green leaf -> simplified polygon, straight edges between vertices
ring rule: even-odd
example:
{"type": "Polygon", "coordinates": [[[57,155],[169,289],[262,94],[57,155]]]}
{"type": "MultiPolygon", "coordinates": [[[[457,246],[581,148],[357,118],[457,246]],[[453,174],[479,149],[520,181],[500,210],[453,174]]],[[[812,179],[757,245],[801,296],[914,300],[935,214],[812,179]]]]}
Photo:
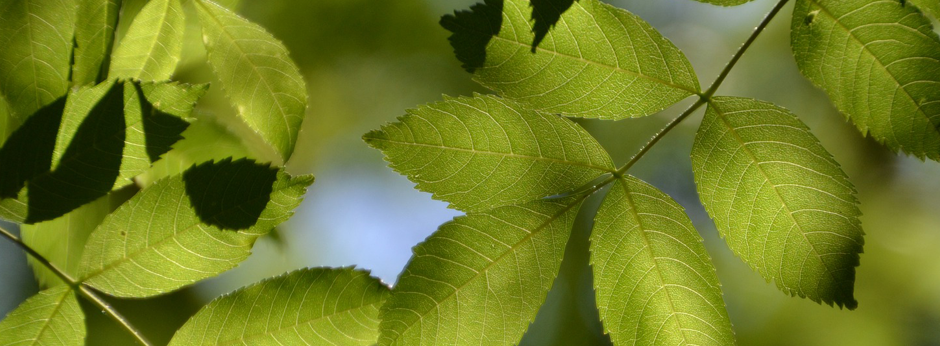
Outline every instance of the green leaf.
{"type": "MultiPolygon", "coordinates": [[[[76,276],[84,247],[89,236],[93,231],[111,211],[109,197],[105,196],[56,219],[31,225],[21,225],[20,229],[22,241],[70,276],[76,276]]],[[[39,282],[42,287],[52,287],[66,284],[58,276],[32,257],[27,257],[39,282]]]]}
{"type": "Polygon", "coordinates": [[[22,123],[17,118],[13,116],[12,111],[6,101],[4,96],[0,93],[0,147],[1,149],[6,140],[22,123]]]}
{"type": "Polygon", "coordinates": [[[0,324],[0,345],[6,346],[21,345],[49,345],[66,346],[73,345],[78,346],[83,345],[86,334],[84,316],[77,300],[70,286],[57,286],[40,292],[36,295],[28,299],[8,315],[0,324]]]}
{"type": "Polygon", "coordinates": [[[533,201],[525,204],[502,207],[485,212],[469,213],[443,225],[425,241],[413,249],[414,254],[380,313],[380,345],[429,345],[462,344],[511,345],[518,343],[529,323],[533,321],[558,272],[575,217],[584,197],[533,201]]]}
{"type": "Polygon", "coordinates": [[[23,223],[27,217],[28,211],[28,207],[26,203],[26,190],[23,190],[18,198],[4,199],[0,200],[0,218],[10,222],[19,223],[23,223]]]}
{"type": "Polygon", "coordinates": [[[498,92],[505,97],[525,103],[530,108],[563,115],[605,119],[619,119],[650,115],[701,91],[693,69],[681,51],[640,18],[624,10],[593,0],[567,1],[487,0],[485,4],[479,4],[466,11],[443,17],[440,23],[454,34],[449,38],[458,57],[481,84],[498,92]],[[555,22],[541,23],[539,18],[553,18],[555,22]],[[571,7],[565,11],[556,3],[571,7]],[[534,25],[529,18],[536,18],[534,25]]]}
{"type": "Polygon", "coordinates": [[[183,11],[180,0],[153,0],[147,3],[134,19],[127,32],[115,50],[110,67],[109,78],[132,78],[147,81],[161,81],[168,80],[172,75],[180,58],[185,24],[183,11]]]}
{"type": "Polygon", "coordinates": [[[240,117],[287,161],[292,154],[307,105],[307,96],[304,82],[296,65],[290,58],[286,47],[261,27],[210,1],[198,0],[196,2],[203,31],[203,38],[208,51],[209,62],[240,117]]]}
{"type": "Polygon", "coordinates": [[[471,98],[447,98],[443,101],[411,110],[397,122],[383,126],[382,130],[369,132],[362,138],[372,146],[383,151],[392,168],[403,174],[416,183],[418,189],[433,193],[435,198],[449,202],[456,209],[472,211],[488,210],[494,207],[524,202],[576,189],[603,174],[615,171],[613,164],[603,148],[581,127],[568,119],[525,109],[522,105],[493,96],[478,96],[471,98]]]}
{"type": "Polygon", "coordinates": [[[9,137],[0,150],[0,179],[0,199],[17,198],[27,181],[46,172],[50,169],[56,135],[61,121],[63,111],[66,105],[66,97],[61,97],[54,102],[45,106],[32,115],[9,137]]]}
{"type": "Polygon", "coordinates": [[[825,91],[839,110],[851,118],[863,134],[868,134],[894,151],[900,150],[920,158],[940,159],[940,47],[940,41],[933,31],[929,20],[912,6],[902,6],[896,1],[842,0],[799,0],[796,5],[792,24],[792,48],[801,72],[810,80],[825,91]]]}
{"type": "Polygon", "coordinates": [[[6,98],[13,111],[12,115],[22,121],[38,110],[66,94],[69,84],[69,73],[72,54],[74,23],[76,7],[73,0],[8,0],[0,4],[0,72],[0,91],[6,98]]]}
{"type": "Polygon", "coordinates": [[[605,328],[615,345],[731,345],[735,343],[730,321],[726,312],[718,278],[700,237],[682,207],[661,191],[633,177],[626,176],[614,183],[597,213],[591,239],[591,255],[598,309],[605,328]]]}
{"type": "Polygon", "coordinates": [[[787,110],[768,103],[743,98],[714,98],[710,104],[693,145],[692,158],[694,176],[702,203],[732,250],[767,280],[774,280],[779,288],[786,293],[853,309],[858,305],[853,296],[855,274],[863,244],[860,216],[854,188],[838,164],[800,120],[787,110]]]}
{"type": "Polygon", "coordinates": [[[95,84],[102,79],[102,67],[111,51],[121,0],[78,0],[77,18],[75,30],[74,62],[72,68],[72,84],[78,86],[95,84]]]}
{"type": "Polygon", "coordinates": [[[346,268],[315,268],[296,271],[248,286],[213,301],[204,307],[177,332],[170,345],[337,345],[374,345],[378,337],[378,311],[388,295],[389,289],[377,279],[370,277],[368,272],[346,268]]]}
{"type": "Polygon", "coordinates": [[[121,297],[145,297],[168,292],[202,279],[209,278],[234,267],[248,256],[255,240],[289,218],[313,180],[312,176],[290,177],[281,170],[258,164],[248,160],[227,160],[194,166],[182,174],[161,180],[139,193],[109,216],[91,235],[82,258],[80,276],[85,283],[108,294],[121,297]]]}

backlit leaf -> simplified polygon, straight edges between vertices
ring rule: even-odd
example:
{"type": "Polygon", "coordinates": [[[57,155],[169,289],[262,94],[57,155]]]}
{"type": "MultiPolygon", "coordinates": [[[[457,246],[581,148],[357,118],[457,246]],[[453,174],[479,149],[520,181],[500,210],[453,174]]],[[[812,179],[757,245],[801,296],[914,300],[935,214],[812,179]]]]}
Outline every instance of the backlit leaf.
{"type": "Polygon", "coordinates": [[[285,162],[292,154],[307,105],[307,96],[304,81],[296,65],[290,58],[286,47],[261,27],[210,1],[196,0],[203,31],[203,38],[208,51],[208,60],[230,100],[242,119],[281,155],[285,162]]]}
{"type": "Polygon", "coordinates": [[[607,119],[618,119],[650,115],[676,102],[699,92],[700,87],[690,63],[676,47],[642,19],[626,11],[595,0],[548,0],[538,1],[516,0],[488,0],[483,4],[474,5],[470,10],[443,17],[441,24],[453,33],[450,39],[457,55],[467,70],[474,73],[477,81],[507,98],[522,102],[529,108],[570,116],[607,119]]]}
{"type": "Polygon", "coordinates": [[[109,78],[132,78],[147,81],[161,81],[168,80],[172,75],[180,58],[185,25],[183,11],[180,0],[150,0],[135,17],[126,34],[115,49],[110,66],[109,78]]]}
{"type": "Polygon", "coordinates": [[[104,76],[101,76],[106,57],[110,54],[113,42],[115,27],[121,5],[121,0],[77,0],[78,6],[75,33],[74,63],[72,69],[72,83],[79,86],[92,84],[96,84],[104,76]]]}
{"type": "Polygon", "coordinates": [[[534,319],[557,275],[574,220],[583,197],[535,201],[524,204],[502,207],[485,212],[469,213],[443,225],[425,241],[413,249],[414,255],[399,278],[387,303],[382,307],[379,345],[434,345],[457,344],[513,345],[518,343],[527,327],[534,319]]]}
{"type": "Polygon", "coordinates": [[[231,161],[227,160],[194,166],[182,174],[161,180],[139,193],[109,216],[90,236],[81,263],[80,276],[85,283],[108,294],[121,297],[147,297],[171,291],[205,278],[209,278],[234,267],[248,256],[255,240],[289,218],[302,199],[307,187],[314,181],[312,176],[290,177],[281,170],[247,160],[231,161]]]}
{"type": "Polygon", "coordinates": [[[416,182],[418,189],[433,193],[435,198],[449,202],[456,209],[477,211],[531,200],[565,192],[580,187],[601,175],[615,170],[609,157],[601,146],[582,128],[573,122],[564,118],[525,109],[522,105],[493,96],[477,96],[472,98],[451,98],[411,110],[396,122],[365,135],[364,140],[372,146],[383,151],[392,168],[416,182]]]}
{"type": "Polygon", "coordinates": [[[694,176],[702,203],[731,249],[767,280],[774,280],[779,288],[786,293],[854,309],[857,305],[853,295],[855,274],[863,244],[860,216],[854,188],[833,158],[799,119],[788,111],[771,104],[749,99],[723,97],[712,99],[693,146],[692,159],[694,176]]]}
{"type": "Polygon", "coordinates": [[[863,134],[868,134],[894,151],[900,150],[920,158],[940,159],[940,49],[940,42],[928,19],[912,6],[902,6],[903,1],[840,0],[798,0],[795,7],[792,24],[792,48],[801,72],[810,80],[825,91],[838,109],[851,119],[863,134]]]}
{"type": "Polygon", "coordinates": [[[698,234],[682,207],[661,191],[633,177],[627,176],[614,183],[597,213],[591,239],[591,256],[598,309],[605,328],[615,345],[733,345],[735,341],[715,270],[698,234]]]}
{"type": "Polygon", "coordinates": [[[74,25],[76,6],[74,0],[8,0],[0,3],[0,71],[0,94],[4,95],[15,116],[22,122],[36,111],[66,94],[69,84],[69,75],[72,53],[74,25]]]}
{"type": "Polygon", "coordinates": [[[179,330],[171,342],[170,346],[221,345],[374,345],[378,337],[378,311],[388,295],[389,289],[377,279],[370,277],[368,272],[346,268],[313,268],[299,270],[245,287],[211,302],[204,307],[179,330]]]}
{"type": "Polygon", "coordinates": [[[4,346],[37,345],[60,346],[78,346],[83,345],[86,334],[84,316],[75,295],[69,286],[58,286],[40,292],[27,300],[9,314],[0,324],[0,345],[4,346]]]}

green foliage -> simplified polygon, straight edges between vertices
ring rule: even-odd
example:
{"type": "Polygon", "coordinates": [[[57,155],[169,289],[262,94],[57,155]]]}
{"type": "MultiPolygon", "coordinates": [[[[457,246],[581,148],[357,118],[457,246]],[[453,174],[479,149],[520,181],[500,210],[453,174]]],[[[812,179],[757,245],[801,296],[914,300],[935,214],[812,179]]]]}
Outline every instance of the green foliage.
{"type": "Polygon", "coordinates": [[[280,170],[247,160],[227,161],[198,164],[182,174],[160,180],[131,199],[106,218],[90,237],[81,263],[80,277],[87,284],[103,292],[119,297],[146,297],[168,292],[199,280],[214,276],[234,267],[248,256],[256,239],[290,217],[294,208],[300,203],[307,187],[313,182],[312,176],[292,177],[280,170]]]}
{"type": "Polygon", "coordinates": [[[597,213],[591,240],[591,262],[594,272],[597,303],[601,318],[615,345],[734,345],[734,339],[715,270],[698,234],[681,206],[659,190],[633,177],[627,176],[614,183],[597,213]]]}
{"type": "Polygon", "coordinates": [[[36,345],[65,346],[82,345],[86,334],[83,313],[70,286],[59,286],[42,291],[27,300],[5,318],[0,324],[0,345],[6,346],[21,345],[36,345]]]}
{"type": "Polygon", "coordinates": [[[0,94],[4,95],[12,111],[11,115],[22,122],[39,109],[53,102],[65,94],[69,85],[68,79],[72,54],[75,8],[73,0],[9,0],[0,5],[0,45],[0,86],[0,94]]]}
{"type": "Polygon", "coordinates": [[[259,345],[374,345],[378,337],[378,312],[388,295],[389,288],[366,272],[349,268],[315,268],[299,270],[254,284],[217,299],[205,306],[177,332],[170,345],[232,345],[236,344],[259,345]],[[266,323],[257,323],[263,319],[266,323]]]}
{"type": "Polygon", "coordinates": [[[940,87],[940,42],[928,19],[912,6],[902,6],[892,1],[874,2],[866,0],[799,0],[796,5],[792,22],[792,47],[801,72],[829,95],[836,107],[851,119],[863,134],[868,134],[894,151],[900,150],[920,158],[940,159],[940,87]]]}
{"type": "Polygon", "coordinates": [[[78,0],[78,7],[76,17],[85,19],[76,22],[75,33],[74,62],[72,69],[72,85],[82,85],[95,84],[101,79],[105,65],[112,48],[115,28],[122,0],[78,0]]]}
{"type": "Polygon", "coordinates": [[[307,105],[307,96],[303,79],[297,67],[291,60],[287,50],[281,43],[259,26],[210,1],[195,0],[203,30],[203,38],[209,54],[208,60],[240,117],[287,161],[292,153],[307,105]]]}
{"type": "Polygon", "coordinates": [[[443,101],[411,110],[397,122],[384,126],[381,131],[373,131],[362,137],[370,145],[383,151],[392,167],[416,182],[419,189],[434,193],[434,197],[448,202],[456,209],[471,211],[487,210],[494,207],[524,202],[577,188],[606,172],[613,172],[615,168],[603,148],[583,129],[569,120],[556,116],[525,109],[522,105],[491,96],[477,96],[473,98],[447,98],[443,101]]]}
{"type": "Polygon", "coordinates": [[[700,2],[723,6],[735,6],[743,4],[754,0],[695,0],[700,2]]]}
{"type": "Polygon", "coordinates": [[[534,318],[558,271],[573,222],[583,198],[553,199],[497,208],[484,212],[472,212],[443,225],[425,241],[414,248],[414,256],[401,275],[387,303],[382,307],[379,345],[420,345],[465,344],[512,345],[518,342],[528,325],[534,318]]]}
{"type": "Polygon", "coordinates": [[[172,75],[180,58],[184,28],[184,15],[180,0],[154,0],[148,2],[135,17],[127,32],[114,52],[109,74],[110,78],[133,78],[149,81],[159,81],[168,80],[172,75]]]}
{"type": "Polygon", "coordinates": [[[507,98],[521,102],[533,109],[570,116],[607,119],[619,119],[644,116],[657,112],[682,99],[699,92],[699,85],[691,66],[683,54],[648,24],[633,14],[595,0],[566,1],[571,8],[561,14],[556,0],[531,10],[529,1],[521,0],[491,1],[474,7],[471,12],[459,12],[442,20],[443,26],[454,33],[450,40],[466,69],[472,72],[480,84],[496,91],[507,98]],[[533,26],[539,27],[539,20],[530,23],[530,18],[558,18],[556,23],[541,24],[555,27],[540,43],[535,41],[538,35],[533,26]]]}
{"type": "Polygon", "coordinates": [[[854,188],[832,157],[799,119],[787,111],[771,104],[749,99],[721,97],[711,102],[693,146],[692,155],[693,172],[702,202],[731,249],[768,280],[775,280],[779,288],[787,293],[853,309],[858,305],[853,296],[855,269],[858,264],[863,242],[858,207],[854,188]]]}

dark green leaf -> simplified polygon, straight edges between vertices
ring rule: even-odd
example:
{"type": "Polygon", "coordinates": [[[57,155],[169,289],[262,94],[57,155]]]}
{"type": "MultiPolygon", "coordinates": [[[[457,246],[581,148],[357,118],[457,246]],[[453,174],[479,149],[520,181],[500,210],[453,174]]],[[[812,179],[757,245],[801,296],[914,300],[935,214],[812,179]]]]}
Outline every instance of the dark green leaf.
{"type": "Polygon", "coordinates": [[[103,65],[111,51],[121,0],[76,0],[78,4],[77,18],[75,32],[74,62],[72,68],[72,84],[79,86],[95,84],[102,79],[103,65]]]}
{"type": "Polygon", "coordinates": [[[378,311],[388,295],[388,288],[378,280],[369,276],[368,272],[346,268],[312,268],[293,272],[248,286],[215,300],[204,307],[179,330],[171,342],[170,346],[223,345],[374,345],[378,337],[378,311]]]}

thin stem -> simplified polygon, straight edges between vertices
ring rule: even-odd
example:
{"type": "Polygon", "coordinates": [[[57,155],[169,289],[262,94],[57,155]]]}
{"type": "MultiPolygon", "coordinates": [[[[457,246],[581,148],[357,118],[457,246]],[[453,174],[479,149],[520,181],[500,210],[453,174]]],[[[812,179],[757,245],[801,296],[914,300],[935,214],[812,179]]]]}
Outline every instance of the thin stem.
{"type": "Polygon", "coordinates": [[[101,298],[94,294],[87,286],[71,277],[47,259],[10,232],[0,226],[0,234],[7,239],[21,248],[37,261],[49,269],[64,281],[68,286],[99,307],[113,319],[124,327],[128,332],[134,336],[141,345],[146,346],[151,346],[152,344],[118,312],[101,298]]]}
{"type": "Polygon", "coordinates": [[[750,36],[738,50],[719,75],[709,88],[705,92],[701,97],[707,100],[711,98],[736,64],[743,55],[760,34],[783,7],[787,4],[788,0],[780,0],[755,29],[750,36]]]}
{"type": "Polygon", "coordinates": [[[737,51],[716,79],[706,91],[699,95],[699,100],[697,101],[684,112],[672,120],[645,145],[629,162],[619,169],[614,175],[618,177],[623,175],[661,139],[681,122],[703,105],[709,102],[714,94],[743,55],[771,21],[786,4],[790,0],[780,0],[755,29],[746,41],[737,51]]]}

